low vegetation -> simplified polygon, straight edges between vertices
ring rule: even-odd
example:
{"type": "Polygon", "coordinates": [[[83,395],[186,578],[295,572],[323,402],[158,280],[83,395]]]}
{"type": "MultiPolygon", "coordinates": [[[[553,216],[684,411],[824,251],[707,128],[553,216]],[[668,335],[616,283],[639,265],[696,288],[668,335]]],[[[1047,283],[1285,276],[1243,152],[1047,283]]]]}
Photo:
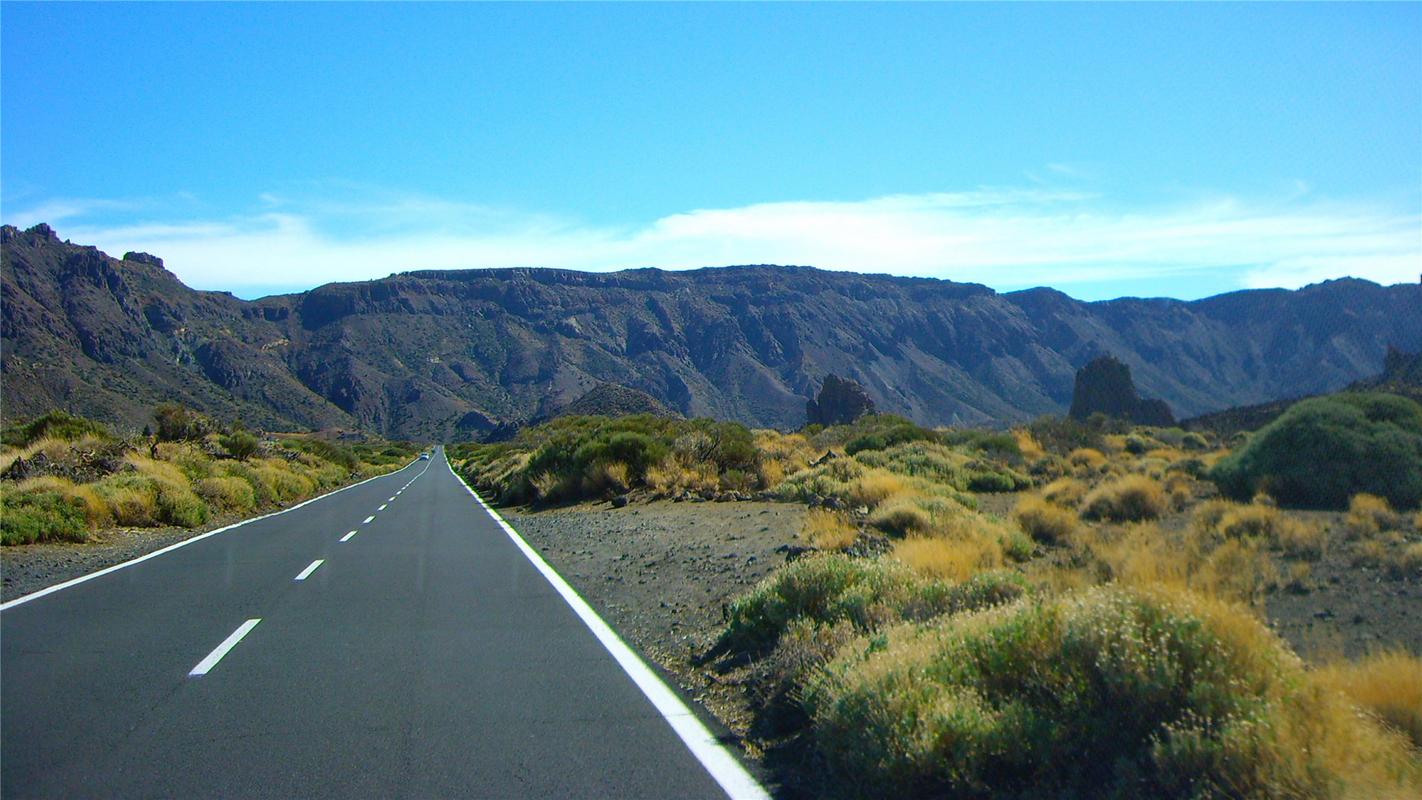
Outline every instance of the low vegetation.
{"type": "Polygon", "coordinates": [[[1415,507],[1422,502],[1422,405],[1400,396],[1374,393],[1344,393],[1301,401],[1251,437],[1245,445],[1213,467],[1211,475],[1225,493],[1243,500],[1262,490],[1284,504],[1303,507],[1342,509],[1356,493],[1379,495],[1398,507],[1415,507]]]}
{"type": "MultiPolygon", "coordinates": [[[[1300,466],[1243,454],[1272,442],[1265,431],[1229,446],[1202,433],[1093,420],[1046,419],[1009,432],[931,430],[882,414],[847,425],[780,433],[700,420],[569,418],[525,431],[511,443],[453,447],[456,467],[476,485],[504,502],[542,503],[589,499],[728,500],[756,496],[808,504],[801,537],[810,550],[730,605],[714,656],[739,674],[755,716],[751,737],[795,770],[788,782],[808,797],[1405,797],[1422,792],[1417,740],[1419,658],[1401,651],[1358,662],[1310,669],[1261,621],[1266,601],[1275,591],[1308,591],[1313,569],[1341,558],[1363,560],[1388,578],[1422,577],[1422,538],[1414,502],[1377,490],[1369,496],[1344,480],[1346,515],[1327,523],[1292,510],[1298,498],[1281,479],[1230,481],[1265,462],[1275,475],[1302,475],[1300,466]]],[[[1408,422],[1406,410],[1384,400],[1357,411],[1359,419],[1408,422]]],[[[1330,471],[1315,453],[1307,467],[1330,471]]]]}
{"type": "Polygon", "coordinates": [[[225,429],[204,417],[180,406],[164,405],[155,412],[155,434],[123,437],[95,422],[56,411],[6,429],[0,459],[0,543],[11,545],[53,541],[85,542],[96,531],[109,527],[199,527],[221,515],[240,515],[296,501],[362,476],[382,473],[407,463],[416,450],[408,444],[364,442],[346,446],[307,436],[265,439],[242,429],[225,429]]]}

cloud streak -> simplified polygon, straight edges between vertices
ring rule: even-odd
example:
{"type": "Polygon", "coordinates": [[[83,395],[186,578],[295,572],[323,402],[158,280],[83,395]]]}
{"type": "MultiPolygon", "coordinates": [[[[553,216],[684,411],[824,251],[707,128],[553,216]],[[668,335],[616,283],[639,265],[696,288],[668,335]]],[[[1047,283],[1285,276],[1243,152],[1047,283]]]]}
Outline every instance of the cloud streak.
{"type": "Polygon", "coordinates": [[[50,208],[62,211],[66,237],[115,253],[138,249],[162,256],[170,269],[191,286],[243,292],[251,287],[305,288],[332,281],[362,280],[413,269],[542,266],[603,270],[650,266],[678,269],[735,264],[774,263],[974,281],[1005,290],[1045,284],[1071,292],[1073,285],[1211,274],[1217,284],[1247,288],[1299,285],[1346,275],[1387,283],[1414,281],[1422,270],[1422,216],[1383,206],[1321,201],[1295,192],[1272,201],[1224,197],[1132,211],[1114,210],[1106,197],[1040,188],[890,196],[843,202],[773,202],[733,208],[691,210],[632,226],[598,226],[552,216],[522,213],[417,196],[351,192],[344,198],[305,201],[264,193],[252,214],[221,219],[135,221],[127,224],[85,223],[91,217],[125,207],[122,201],[64,201],[15,217],[29,224],[50,208]]]}

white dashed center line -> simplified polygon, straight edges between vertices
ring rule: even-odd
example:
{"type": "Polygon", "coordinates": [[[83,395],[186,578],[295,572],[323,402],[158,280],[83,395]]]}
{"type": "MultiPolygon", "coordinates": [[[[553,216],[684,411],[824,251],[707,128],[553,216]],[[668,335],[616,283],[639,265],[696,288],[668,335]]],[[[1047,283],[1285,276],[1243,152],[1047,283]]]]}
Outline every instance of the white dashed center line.
{"type": "MultiPolygon", "coordinates": [[[[388,498],[388,502],[393,502],[394,499],[396,499],[395,496],[391,496],[393,497],[388,498]]],[[[398,491],[397,494],[398,496],[398,491]]]]}
{"type": "Polygon", "coordinates": [[[325,562],[322,558],[314,561],[309,565],[300,573],[295,578],[296,581],[303,581],[313,573],[320,566],[325,562]]]}
{"type": "Polygon", "coordinates": [[[357,531],[356,530],[352,530],[342,537],[339,541],[341,542],[345,542],[349,540],[356,535],[357,531]]]}
{"type": "Polygon", "coordinates": [[[371,523],[374,519],[374,518],[373,514],[372,516],[368,516],[363,522],[362,524],[367,524],[371,523]]]}
{"type": "Polygon", "coordinates": [[[240,626],[190,671],[189,676],[202,676],[212,669],[216,664],[260,622],[260,618],[248,619],[240,626]]]}
{"type": "Polygon", "coordinates": [[[376,510],[381,511],[382,511],[386,509],[388,504],[383,504],[376,510]]]}

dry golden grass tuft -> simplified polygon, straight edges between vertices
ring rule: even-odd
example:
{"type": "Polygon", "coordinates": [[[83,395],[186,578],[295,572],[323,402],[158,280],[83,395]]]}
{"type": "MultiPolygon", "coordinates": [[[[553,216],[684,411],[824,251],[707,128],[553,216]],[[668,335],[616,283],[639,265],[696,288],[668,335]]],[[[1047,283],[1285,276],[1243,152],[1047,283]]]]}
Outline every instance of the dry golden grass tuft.
{"type": "Polygon", "coordinates": [[[908,481],[903,477],[889,471],[877,468],[868,470],[847,485],[845,498],[853,504],[866,506],[873,509],[890,498],[907,492],[910,488],[908,481]]]}
{"type": "Polygon", "coordinates": [[[1079,471],[1094,472],[1098,471],[1107,465],[1108,459],[1101,451],[1091,448],[1079,448],[1070,452],[1067,457],[1068,463],[1079,471]]]}
{"type": "Polygon", "coordinates": [[[842,513],[823,509],[813,509],[807,512],[802,525],[802,535],[812,546],[822,550],[842,550],[853,545],[858,535],[858,528],[842,513]]]}
{"type": "Polygon", "coordinates": [[[1003,564],[1003,552],[1000,543],[986,537],[962,538],[922,537],[912,537],[895,542],[892,552],[892,556],[924,576],[957,581],[965,581],[980,572],[997,568],[1003,564]]]}
{"type": "Polygon", "coordinates": [[[1397,530],[1405,525],[1401,516],[1395,513],[1386,499],[1375,495],[1360,493],[1350,499],[1348,514],[1344,525],[1349,539],[1367,539],[1386,531],[1397,530]]]}
{"type": "Polygon", "coordinates": [[[1014,518],[1023,531],[1037,541],[1047,544],[1060,544],[1068,542],[1076,531],[1080,523],[1077,515],[1074,511],[1057,505],[1042,497],[1028,496],[1020,500],[1013,513],[1014,518]]]}
{"type": "Polygon", "coordinates": [[[1316,671],[1315,680],[1322,685],[1341,692],[1366,711],[1387,725],[1409,737],[1415,747],[1422,748],[1422,659],[1406,652],[1393,650],[1374,654],[1355,662],[1342,662],[1329,665],[1316,671]]]}
{"type": "Polygon", "coordinates": [[[1047,455],[1046,451],[1029,430],[1018,428],[1011,431],[1022,457],[1030,462],[1043,458],[1047,455]]]}
{"type": "Polygon", "coordinates": [[[915,497],[900,494],[882,503],[868,518],[869,524],[891,535],[902,537],[916,534],[920,535],[928,533],[932,529],[934,521],[932,514],[919,503],[915,497]]]}
{"type": "Polygon", "coordinates": [[[1087,495],[1083,502],[1082,513],[1083,518],[1123,522],[1141,521],[1159,518],[1166,510],[1168,506],[1164,490],[1156,480],[1140,475],[1127,475],[1112,480],[1098,487],[1087,495]]]}
{"type": "Polygon", "coordinates": [[[1067,477],[1055,480],[1044,487],[1042,493],[1044,498],[1053,503],[1065,507],[1078,507],[1084,499],[1089,490],[1088,485],[1079,479],[1067,477]]]}

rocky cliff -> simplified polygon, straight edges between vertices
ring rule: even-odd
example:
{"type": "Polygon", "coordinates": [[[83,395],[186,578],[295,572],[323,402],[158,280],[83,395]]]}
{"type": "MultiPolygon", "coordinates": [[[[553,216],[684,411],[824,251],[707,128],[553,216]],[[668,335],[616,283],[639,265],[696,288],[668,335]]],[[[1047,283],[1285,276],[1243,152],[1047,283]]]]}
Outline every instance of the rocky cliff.
{"type": "Polygon", "coordinates": [[[1077,371],[1069,417],[1081,420],[1098,413],[1142,425],[1171,426],[1176,422],[1170,407],[1163,400],[1142,398],[1135,387],[1129,366],[1110,356],[1102,356],[1091,361],[1077,371]]]}
{"type": "Polygon", "coordinates": [[[601,274],[545,269],[423,271],[246,302],[221,293],[191,291],[146,253],[119,259],[62,240],[46,226],[0,232],[3,303],[0,326],[4,413],[8,419],[57,407],[140,426],[152,403],[167,398],[263,427],[345,426],[410,437],[467,436],[565,405],[604,382],[645,392],[675,411],[781,427],[798,427],[821,377],[832,372],[860,384],[878,408],[930,424],[995,424],[1066,411],[1078,367],[1107,351],[1129,366],[1140,390],[1186,415],[1282,397],[1334,390],[1376,371],[1388,344],[1422,350],[1422,286],[1382,286],[1349,278],[1292,291],[1243,291],[1194,302],[1130,299],[1085,304],[1048,288],[1005,294],[971,284],[767,265],[674,272],[646,269],[601,274]]]}

